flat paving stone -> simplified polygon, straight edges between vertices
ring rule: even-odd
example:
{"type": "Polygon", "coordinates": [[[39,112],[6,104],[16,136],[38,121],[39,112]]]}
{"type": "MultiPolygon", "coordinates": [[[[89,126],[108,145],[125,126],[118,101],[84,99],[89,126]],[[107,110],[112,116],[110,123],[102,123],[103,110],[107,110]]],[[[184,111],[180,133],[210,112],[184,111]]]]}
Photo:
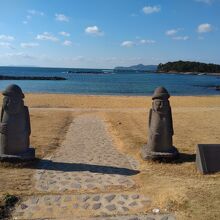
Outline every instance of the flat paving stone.
{"type": "Polygon", "coordinates": [[[95,210],[100,209],[100,208],[102,204],[100,203],[95,203],[93,206],[94,211],[95,210]]]}
{"type": "Polygon", "coordinates": [[[108,211],[112,211],[116,210],[116,205],[114,204],[110,205],[107,205],[106,208],[108,211]]]}
{"type": "Polygon", "coordinates": [[[105,199],[109,202],[110,202],[117,196],[115,195],[108,195],[110,196],[106,196],[105,199]]]}
{"type": "Polygon", "coordinates": [[[94,199],[91,200],[95,201],[99,201],[100,200],[100,196],[98,195],[92,198],[94,199]]]}
{"type": "Polygon", "coordinates": [[[85,209],[89,209],[87,208],[91,205],[89,203],[85,203],[85,205],[84,203],[82,207],[85,209]]]}

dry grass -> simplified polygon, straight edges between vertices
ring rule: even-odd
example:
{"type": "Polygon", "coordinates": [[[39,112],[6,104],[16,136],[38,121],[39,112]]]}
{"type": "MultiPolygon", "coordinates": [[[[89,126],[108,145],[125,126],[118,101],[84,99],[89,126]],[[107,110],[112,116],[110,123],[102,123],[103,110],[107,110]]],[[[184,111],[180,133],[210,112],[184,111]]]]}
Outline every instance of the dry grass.
{"type": "Polygon", "coordinates": [[[30,141],[31,141],[31,145],[35,147],[37,152],[37,157],[43,158],[47,155],[52,153],[61,143],[64,140],[68,126],[72,121],[72,114],[64,111],[60,112],[56,112],[44,111],[39,112],[36,110],[32,110],[31,115],[32,133],[30,141]]]}
{"type": "MultiPolygon", "coordinates": [[[[31,140],[31,144],[36,150],[36,154],[38,158],[42,158],[52,153],[61,143],[63,139],[70,123],[72,121],[72,117],[71,113],[65,112],[53,112],[53,114],[47,111],[38,112],[36,111],[30,111],[32,130],[31,140]]],[[[32,167],[33,169],[33,164],[23,167],[21,165],[13,166],[3,162],[0,166],[0,197],[6,194],[19,195],[28,194],[32,193],[32,176],[35,170],[27,167],[32,167]]]]}

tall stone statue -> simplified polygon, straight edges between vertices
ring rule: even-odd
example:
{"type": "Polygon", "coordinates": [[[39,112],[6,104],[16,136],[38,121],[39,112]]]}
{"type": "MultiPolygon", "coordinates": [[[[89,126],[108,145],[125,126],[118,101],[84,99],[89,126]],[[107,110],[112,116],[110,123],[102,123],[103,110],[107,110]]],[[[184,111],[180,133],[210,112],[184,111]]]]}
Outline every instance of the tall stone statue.
{"type": "Polygon", "coordinates": [[[33,148],[29,148],[29,138],[31,131],[29,112],[27,106],[25,106],[23,101],[24,95],[20,87],[13,84],[8,86],[2,94],[4,95],[2,109],[1,113],[0,128],[0,158],[9,158],[27,159],[31,159],[35,157],[35,151],[33,148]]]}
{"type": "Polygon", "coordinates": [[[149,119],[148,140],[147,144],[142,147],[141,155],[144,160],[165,159],[175,159],[178,155],[178,151],[173,145],[172,137],[174,133],[173,128],[172,116],[170,104],[168,100],[170,96],[167,90],[163,87],[158,87],[154,92],[152,99],[153,101],[152,105],[152,109],[150,109],[149,115],[149,119]]]}

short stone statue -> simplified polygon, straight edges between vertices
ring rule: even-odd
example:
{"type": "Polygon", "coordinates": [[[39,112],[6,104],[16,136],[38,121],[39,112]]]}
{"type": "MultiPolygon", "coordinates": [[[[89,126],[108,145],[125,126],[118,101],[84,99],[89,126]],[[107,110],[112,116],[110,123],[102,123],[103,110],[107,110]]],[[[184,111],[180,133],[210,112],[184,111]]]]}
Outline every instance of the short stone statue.
{"type": "Polygon", "coordinates": [[[150,109],[149,116],[148,140],[147,144],[143,146],[141,153],[142,158],[145,160],[152,159],[150,160],[159,159],[175,159],[178,155],[178,151],[173,145],[172,137],[174,133],[173,128],[172,116],[170,104],[168,100],[170,96],[167,90],[163,87],[158,87],[154,92],[152,99],[153,101],[152,105],[152,109],[150,109]]]}
{"type": "Polygon", "coordinates": [[[31,131],[29,111],[27,106],[24,106],[24,100],[23,102],[24,95],[20,87],[13,84],[8,86],[2,94],[4,95],[2,109],[1,113],[0,128],[0,158],[9,158],[27,159],[31,159],[35,157],[35,151],[33,148],[29,148],[29,138],[31,131]]]}

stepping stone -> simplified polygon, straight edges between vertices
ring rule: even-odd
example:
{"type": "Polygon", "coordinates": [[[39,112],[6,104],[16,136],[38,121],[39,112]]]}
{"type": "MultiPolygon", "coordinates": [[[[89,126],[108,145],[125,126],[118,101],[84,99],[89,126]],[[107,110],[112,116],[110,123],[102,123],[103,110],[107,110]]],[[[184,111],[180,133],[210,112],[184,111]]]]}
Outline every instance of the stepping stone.
{"type": "Polygon", "coordinates": [[[95,201],[99,201],[100,200],[100,196],[96,196],[91,200],[95,201]]]}
{"type": "Polygon", "coordinates": [[[95,210],[100,209],[101,205],[101,203],[97,203],[93,205],[93,209],[95,210]]]}
{"type": "Polygon", "coordinates": [[[114,204],[112,205],[107,205],[106,208],[108,211],[112,211],[116,210],[116,206],[114,204]]]}
{"type": "Polygon", "coordinates": [[[106,196],[105,199],[109,202],[110,202],[117,196],[115,195],[108,195],[110,196],[106,196]]]}
{"type": "Polygon", "coordinates": [[[91,205],[89,203],[85,203],[84,205],[83,203],[83,208],[85,209],[89,209],[87,208],[91,205]]]}
{"type": "Polygon", "coordinates": [[[139,195],[132,195],[131,198],[134,199],[138,199],[139,197],[139,195]]]}

